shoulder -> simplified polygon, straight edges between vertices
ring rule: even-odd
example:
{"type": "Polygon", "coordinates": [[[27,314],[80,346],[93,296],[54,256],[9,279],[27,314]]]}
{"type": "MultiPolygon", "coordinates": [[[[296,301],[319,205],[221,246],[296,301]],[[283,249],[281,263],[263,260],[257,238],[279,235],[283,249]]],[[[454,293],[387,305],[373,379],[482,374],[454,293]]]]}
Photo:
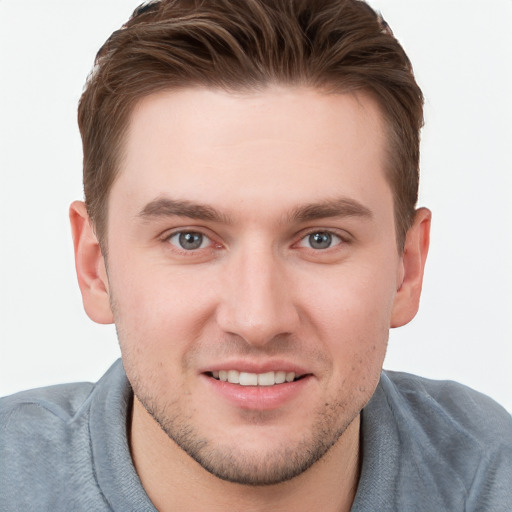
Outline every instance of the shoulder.
{"type": "Polygon", "coordinates": [[[488,397],[463,385],[450,381],[435,381],[399,372],[383,372],[377,391],[377,409],[387,421],[388,434],[392,429],[396,440],[396,465],[400,476],[398,488],[408,490],[401,494],[403,503],[413,495],[416,499],[420,494],[424,503],[431,503],[436,500],[436,510],[453,510],[462,508],[469,511],[488,510],[503,511],[510,510],[512,503],[512,418],[505,409],[488,397]],[[411,488],[411,481],[416,483],[411,488]]]}
{"type": "Polygon", "coordinates": [[[23,473],[37,467],[40,462],[46,465],[48,461],[52,461],[62,467],[66,462],[70,443],[80,435],[86,436],[90,398],[95,385],[87,383],[77,383],[48,387],[20,392],[0,400],[0,455],[2,459],[2,465],[8,465],[12,468],[17,468],[23,473]]]}
{"type": "Polygon", "coordinates": [[[489,397],[461,384],[451,381],[428,379],[405,373],[399,372],[384,371],[380,383],[386,397],[388,404],[395,412],[397,416],[407,420],[412,425],[444,426],[444,433],[451,432],[465,436],[477,445],[485,446],[500,443],[512,448],[512,417],[506,410],[489,397]]]}
{"type": "Polygon", "coordinates": [[[4,459],[4,463],[23,471],[22,466],[35,467],[38,463],[38,457],[52,459],[62,467],[66,461],[72,439],[86,436],[89,411],[90,398],[94,390],[94,383],[74,383],[53,386],[20,392],[0,399],[0,456],[4,459]]]}
{"type": "MultiPolygon", "coordinates": [[[[0,399],[0,429],[2,433],[0,443],[10,445],[25,434],[32,438],[57,436],[57,433],[67,430],[80,431],[80,426],[87,423],[92,403],[103,401],[110,396],[109,392],[118,387],[124,387],[125,377],[122,363],[118,359],[98,382],[94,384],[89,382],[62,384],[20,392],[0,399]]],[[[60,442],[64,441],[59,437],[60,442]]]]}
{"type": "MultiPolygon", "coordinates": [[[[12,427],[14,422],[23,420],[23,424],[43,421],[43,423],[37,423],[39,430],[44,427],[45,422],[55,425],[75,425],[83,417],[87,417],[90,404],[93,400],[97,399],[97,395],[119,386],[124,386],[125,376],[121,361],[117,360],[97,383],[83,382],[54,385],[20,392],[0,399],[0,428],[4,430],[12,427]]],[[[18,428],[21,423],[17,423],[18,428]]]]}
{"type": "Polygon", "coordinates": [[[33,418],[39,420],[44,417],[56,422],[67,422],[76,415],[81,408],[94,387],[93,383],[72,383],[52,386],[30,390],[20,392],[0,399],[0,412],[1,426],[3,429],[7,428],[12,420],[22,418],[29,421],[33,418]]]}
{"type": "Polygon", "coordinates": [[[57,505],[57,494],[60,500],[66,500],[67,496],[64,490],[73,486],[74,475],[84,475],[84,463],[77,467],[74,460],[74,454],[80,452],[84,460],[88,459],[88,399],[93,388],[93,384],[82,383],[54,386],[22,392],[0,399],[0,471],[4,476],[0,482],[0,510],[62,510],[57,505]],[[53,497],[48,489],[54,489],[53,497]]]}
{"type": "Polygon", "coordinates": [[[104,452],[112,443],[106,439],[112,426],[120,425],[115,435],[124,450],[124,442],[126,435],[121,417],[127,406],[120,398],[126,385],[121,363],[117,361],[98,383],[78,383],[59,385],[20,392],[0,400],[0,472],[3,476],[0,480],[0,510],[106,510],[108,507],[98,484],[94,457],[105,458],[104,452]],[[96,442],[91,433],[94,427],[99,433],[96,442]],[[107,421],[109,414],[113,417],[107,421]]]}

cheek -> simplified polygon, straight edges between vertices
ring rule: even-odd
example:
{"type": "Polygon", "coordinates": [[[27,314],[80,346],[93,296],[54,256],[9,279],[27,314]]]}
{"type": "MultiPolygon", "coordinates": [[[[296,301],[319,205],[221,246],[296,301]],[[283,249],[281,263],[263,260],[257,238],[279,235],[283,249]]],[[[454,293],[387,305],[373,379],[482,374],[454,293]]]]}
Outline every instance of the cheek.
{"type": "Polygon", "coordinates": [[[199,329],[208,310],[207,298],[198,293],[197,283],[181,278],[175,273],[156,268],[143,270],[145,266],[140,265],[137,272],[116,273],[111,276],[111,292],[115,320],[121,345],[137,345],[138,353],[143,350],[156,359],[169,356],[169,346],[179,353],[179,346],[186,346],[188,340],[193,339],[199,329]]]}
{"type": "MultiPolygon", "coordinates": [[[[396,293],[396,265],[392,260],[384,264],[365,264],[361,262],[341,267],[335,271],[320,277],[316,276],[315,282],[300,288],[307,302],[306,310],[311,312],[316,318],[317,327],[325,326],[329,331],[338,330],[345,333],[352,332],[351,339],[355,336],[360,340],[372,340],[370,334],[389,330],[390,319],[394,300],[396,293]],[[318,287],[319,281],[324,286],[318,287]]],[[[297,281],[306,282],[306,276],[299,277],[297,281]]]]}
{"type": "Polygon", "coordinates": [[[146,273],[140,273],[127,279],[112,280],[113,308],[115,322],[124,365],[127,375],[137,396],[147,398],[151,396],[168,396],[169,389],[175,389],[183,384],[183,376],[190,370],[186,366],[186,355],[199,335],[201,322],[198,317],[201,306],[197,300],[194,307],[185,293],[180,293],[174,281],[146,273]]]}
{"type": "Polygon", "coordinates": [[[395,276],[387,265],[388,272],[374,265],[370,267],[360,266],[331,277],[330,284],[325,293],[309,297],[312,319],[311,324],[319,341],[332,356],[333,366],[333,377],[335,381],[345,383],[356,383],[362,390],[373,389],[379,377],[387,346],[392,308],[395,295],[395,276]]]}

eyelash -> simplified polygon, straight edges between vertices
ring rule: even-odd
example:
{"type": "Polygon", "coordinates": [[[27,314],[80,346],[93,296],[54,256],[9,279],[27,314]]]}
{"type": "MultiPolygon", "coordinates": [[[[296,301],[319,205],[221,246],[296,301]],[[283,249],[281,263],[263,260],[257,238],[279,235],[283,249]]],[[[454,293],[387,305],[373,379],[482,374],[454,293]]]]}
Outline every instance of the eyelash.
{"type": "MultiPolygon", "coordinates": [[[[179,251],[182,255],[189,256],[194,256],[204,252],[204,250],[212,250],[223,247],[220,243],[215,243],[213,238],[199,229],[183,229],[166,234],[162,238],[164,242],[173,246],[173,250],[179,251]],[[184,236],[182,235],[199,235],[202,239],[198,247],[187,249],[181,246],[179,239],[173,244],[172,238],[184,236]]],[[[329,252],[336,249],[339,245],[344,245],[350,242],[348,235],[344,233],[343,235],[336,230],[330,229],[312,229],[301,235],[298,241],[291,246],[301,247],[308,251],[318,254],[329,252]],[[324,248],[319,248],[311,247],[311,240],[308,238],[314,235],[320,235],[328,238],[329,246],[324,248]],[[309,241],[309,246],[305,245],[309,241]]]]}
{"type": "Polygon", "coordinates": [[[302,236],[299,241],[296,245],[297,245],[316,252],[322,252],[327,251],[345,243],[347,243],[347,239],[337,232],[327,229],[314,229],[316,230],[311,230],[302,236]],[[333,243],[328,247],[322,248],[307,247],[301,244],[306,241],[314,235],[320,235],[329,237],[329,241],[333,243]],[[337,242],[333,240],[337,238],[337,242]]]}
{"type": "Polygon", "coordinates": [[[173,249],[187,256],[194,256],[200,251],[211,249],[210,250],[221,247],[221,244],[215,243],[211,236],[198,229],[183,229],[182,229],[165,234],[162,238],[163,241],[168,244],[173,246],[173,249]],[[180,247],[179,242],[173,244],[172,239],[176,237],[180,237],[183,235],[199,235],[202,239],[199,247],[191,249],[187,249],[180,247]],[[203,246],[206,242],[208,246],[203,246]]]}

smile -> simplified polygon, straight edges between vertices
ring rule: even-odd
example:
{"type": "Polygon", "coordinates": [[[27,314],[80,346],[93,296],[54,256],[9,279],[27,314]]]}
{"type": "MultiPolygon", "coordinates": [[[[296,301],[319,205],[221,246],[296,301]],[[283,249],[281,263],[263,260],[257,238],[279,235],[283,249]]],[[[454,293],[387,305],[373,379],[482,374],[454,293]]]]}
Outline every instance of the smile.
{"type": "Polygon", "coordinates": [[[221,381],[244,386],[273,386],[279,384],[289,383],[304,377],[302,376],[296,376],[295,372],[273,371],[258,374],[256,373],[242,372],[235,370],[221,370],[219,371],[214,371],[209,373],[213,378],[221,381]]]}

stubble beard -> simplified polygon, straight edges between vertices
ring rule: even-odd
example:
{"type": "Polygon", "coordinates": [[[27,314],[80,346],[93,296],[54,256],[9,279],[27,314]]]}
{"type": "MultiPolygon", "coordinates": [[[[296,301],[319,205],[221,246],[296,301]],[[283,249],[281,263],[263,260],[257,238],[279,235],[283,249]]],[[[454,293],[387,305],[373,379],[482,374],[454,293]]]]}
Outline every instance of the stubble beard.
{"type": "Polygon", "coordinates": [[[219,444],[205,435],[198,432],[190,418],[181,412],[178,402],[169,403],[163,406],[139,389],[136,393],[136,397],[146,410],[171,440],[208,472],[222,480],[247,486],[267,486],[279,484],[290,480],[302,474],[322,458],[341,437],[354,418],[350,416],[350,420],[340,426],[339,422],[346,412],[346,404],[341,402],[325,403],[322,411],[316,411],[316,418],[309,432],[304,434],[301,440],[292,445],[286,445],[287,439],[283,439],[283,443],[270,451],[260,450],[249,450],[236,445],[236,438],[231,445],[219,444]]]}
{"type": "MultiPolygon", "coordinates": [[[[116,329],[123,356],[123,364],[136,398],[168,437],[172,441],[209,473],[222,480],[248,486],[269,486],[283,483],[301,475],[322,458],[336,443],[359,414],[361,409],[354,405],[358,402],[351,397],[340,398],[321,403],[313,413],[314,419],[308,432],[304,433],[303,438],[290,446],[284,438],[282,444],[271,451],[245,449],[237,445],[235,438],[231,444],[220,444],[201,433],[194,427],[192,418],[182,411],[178,400],[170,400],[164,403],[155,394],[147,391],[152,386],[146,386],[140,378],[129,350],[123,350],[122,338],[118,322],[116,322],[116,329]]],[[[111,294],[111,306],[115,316],[117,308],[111,294]]],[[[344,396],[342,388],[336,396],[344,396]]],[[[370,393],[366,398],[365,403],[371,397],[370,393]]]]}

